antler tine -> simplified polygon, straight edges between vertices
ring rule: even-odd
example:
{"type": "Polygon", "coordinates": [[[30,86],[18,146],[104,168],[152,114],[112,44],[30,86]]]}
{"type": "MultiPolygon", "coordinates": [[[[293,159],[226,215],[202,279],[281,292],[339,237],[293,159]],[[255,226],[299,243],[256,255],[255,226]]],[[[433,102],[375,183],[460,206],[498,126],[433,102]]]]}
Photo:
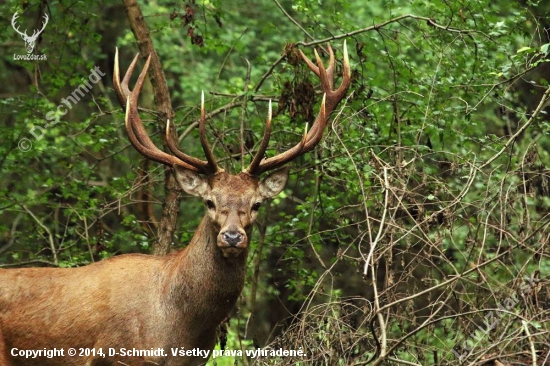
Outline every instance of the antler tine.
{"type": "Polygon", "coordinates": [[[115,53],[115,58],[113,78],[113,83],[119,103],[124,108],[126,107],[127,97],[130,96],[131,92],[129,89],[129,82],[132,74],[139,58],[139,53],[135,56],[127,71],[121,85],[120,77],[120,73],[118,51],[117,47],[115,53]]]}
{"type": "Polygon", "coordinates": [[[44,17],[44,20],[42,28],[38,33],[42,33],[44,30],[49,20],[49,18],[47,14],[45,12],[43,19],[44,17]]]}
{"type": "Polygon", "coordinates": [[[146,146],[142,143],[141,139],[136,136],[133,126],[137,123],[142,124],[137,110],[137,106],[131,101],[129,96],[126,105],[125,124],[129,140],[137,151],[147,158],[170,166],[178,165],[188,169],[195,170],[193,167],[180,161],[179,159],[160,150],[155,146],[146,146]]]}
{"type": "MultiPolygon", "coordinates": [[[[173,154],[178,158],[183,161],[188,163],[193,166],[199,166],[203,163],[207,163],[201,160],[194,157],[188,155],[180,151],[175,143],[176,139],[171,131],[171,124],[169,119],[167,122],[165,132],[165,139],[168,147],[173,154]]],[[[207,172],[201,170],[202,174],[207,172]]]]}
{"type": "MultiPolygon", "coordinates": [[[[138,118],[133,118],[134,123],[131,123],[129,126],[139,141],[141,145],[147,148],[160,151],[151,140],[144,128],[140,118],[139,117],[137,105],[138,99],[140,93],[150,64],[151,56],[149,56],[142,71],[139,76],[133,91],[129,90],[128,84],[139,55],[136,55],[126,74],[121,85],[121,89],[127,94],[127,101],[129,100],[135,110],[135,115],[138,118]]],[[[127,104],[125,108],[129,108],[127,104]]]]}
{"type": "Polygon", "coordinates": [[[205,155],[208,161],[204,161],[188,155],[179,150],[171,133],[171,128],[170,121],[167,122],[165,133],[166,137],[166,141],[169,148],[179,159],[197,168],[199,172],[208,175],[215,174],[224,170],[218,166],[218,165],[213,154],[206,137],[206,121],[204,103],[204,90],[201,94],[201,108],[199,124],[199,132],[201,144],[205,155]]]}
{"type": "Polygon", "coordinates": [[[265,132],[257,152],[248,168],[244,171],[251,174],[256,171],[261,161],[264,157],[269,143],[271,133],[272,119],[272,101],[269,99],[268,116],[266,123],[265,132]]]}
{"type": "Polygon", "coordinates": [[[202,147],[206,158],[208,163],[207,167],[212,173],[216,173],[222,171],[217,164],[214,156],[206,137],[206,120],[204,102],[204,91],[202,91],[201,96],[201,108],[199,126],[199,134],[202,147]]]}
{"type": "Polygon", "coordinates": [[[332,90],[333,84],[333,74],[335,58],[334,59],[334,54],[330,45],[328,45],[329,57],[329,66],[325,69],[324,65],[316,49],[314,52],[318,66],[319,72],[319,76],[321,84],[322,91],[327,91],[332,90]]]}
{"type": "Polygon", "coordinates": [[[334,54],[330,46],[327,47],[329,55],[329,66],[325,68],[317,52],[314,51],[316,57],[317,65],[316,65],[300,51],[302,57],[308,66],[320,79],[321,83],[321,87],[324,93],[319,112],[310,130],[302,137],[301,141],[290,149],[276,156],[263,160],[256,166],[251,165],[247,170],[251,175],[259,175],[266,171],[278,168],[299,156],[311,150],[318,144],[321,139],[330,114],[344,97],[351,81],[351,71],[346,43],[344,40],[343,52],[344,56],[343,65],[343,77],[342,82],[338,89],[333,90],[333,77],[335,62],[334,54]]]}
{"type": "MultiPolygon", "coordinates": [[[[306,63],[311,70],[321,79],[321,82],[328,81],[329,85],[324,86],[323,90],[327,90],[332,89],[334,67],[335,63],[335,56],[330,44],[327,44],[327,48],[329,55],[329,66],[325,69],[322,61],[316,49],[314,49],[314,54],[316,59],[317,65],[315,65],[300,49],[299,52],[302,58],[306,63]]],[[[346,47],[344,41],[344,47],[346,47]]],[[[347,48],[345,53],[347,54],[347,48]]]]}
{"type": "Polygon", "coordinates": [[[351,82],[351,69],[349,59],[349,55],[348,55],[346,42],[344,40],[343,51],[343,78],[342,82],[340,86],[334,93],[335,97],[341,99],[344,97],[351,82]]]}
{"type": "Polygon", "coordinates": [[[12,23],[11,21],[12,26],[16,32],[22,36],[27,36],[26,31],[27,31],[26,28],[24,33],[20,31],[18,26],[16,26],[16,21],[19,17],[20,16],[16,10],[12,18],[12,23]]]}
{"type": "Polygon", "coordinates": [[[113,82],[117,97],[121,105],[126,110],[125,119],[125,124],[128,136],[130,141],[137,151],[147,158],[171,166],[177,165],[190,170],[198,171],[198,169],[177,158],[162,151],[155,146],[147,134],[144,128],[138,112],[137,102],[151,61],[151,54],[148,58],[143,69],[138,78],[134,90],[130,91],[128,84],[136,64],[139,55],[136,55],[125,76],[121,84],[120,79],[120,75],[118,55],[118,48],[115,54],[115,63],[113,75],[113,82]]]}
{"type": "Polygon", "coordinates": [[[197,168],[199,172],[207,175],[214,174],[222,170],[216,165],[212,167],[208,161],[204,161],[194,157],[186,154],[180,150],[176,144],[177,139],[172,132],[170,120],[168,120],[166,125],[165,134],[165,138],[168,146],[170,150],[176,157],[185,162],[197,168]]]}

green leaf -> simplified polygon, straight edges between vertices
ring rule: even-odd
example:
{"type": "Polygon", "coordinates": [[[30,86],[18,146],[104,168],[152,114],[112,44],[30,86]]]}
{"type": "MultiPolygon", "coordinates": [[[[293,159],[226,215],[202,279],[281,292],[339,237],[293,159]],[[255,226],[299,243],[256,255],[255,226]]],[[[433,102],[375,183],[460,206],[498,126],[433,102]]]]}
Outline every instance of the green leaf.
{"type": "Polygon", "coordinates": [[[524,46],[526,47],[523,47],[517,50],[516,54],[527,52],[527,53],[531,53],[535,51],[536,50],[530,47],[524,46]]]}

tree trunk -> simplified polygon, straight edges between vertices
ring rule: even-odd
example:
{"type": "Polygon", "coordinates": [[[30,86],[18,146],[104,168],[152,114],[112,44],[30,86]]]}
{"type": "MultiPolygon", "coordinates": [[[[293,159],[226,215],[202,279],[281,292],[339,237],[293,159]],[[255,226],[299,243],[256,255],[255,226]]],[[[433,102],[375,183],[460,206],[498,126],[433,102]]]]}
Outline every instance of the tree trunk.
{"type": "MultiPolygon", "coordinates": [[[[158,112],[158,124],[160,132],[164,130],[167,119],[173,120],[174,114],[171,105],[170,97],[164,73],[156,52],[146,23],[140,8],[136,0],[123,0],[130,25],[137,42],[141,56],[144,60],[151,54],[151,62],[148,74],[154,91],[154,101],[156,109],[158,112]]],[[[155,255],[164,255],[169,252],[173,234],[175,230],[181,196],[181,192],[175,180],[171,169],[166,168],[165,173],[165,202],[158,228],[157,241],[152,248],[155,255]]],[[[163,150],[167,151],[166,145],[163,150]]]]}

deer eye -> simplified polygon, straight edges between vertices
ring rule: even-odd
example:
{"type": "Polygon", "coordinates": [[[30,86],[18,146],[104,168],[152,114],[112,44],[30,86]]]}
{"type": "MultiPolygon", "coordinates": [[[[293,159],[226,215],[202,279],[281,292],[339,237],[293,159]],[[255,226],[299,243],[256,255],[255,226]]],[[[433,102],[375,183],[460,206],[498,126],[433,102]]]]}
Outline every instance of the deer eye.
{"type": "Polygon", "coordinates": [[[261,203],[260,202],[256,202],[252,207],[252,211],[258,211],[261,205],[261,203]]]}
{"type": "Polygon", "coordinates": [[[215,209],[215,205],[213,201],[209,199],[207,201],[206,199],[206,204],[207,208],[212,210],[215,209]]]}

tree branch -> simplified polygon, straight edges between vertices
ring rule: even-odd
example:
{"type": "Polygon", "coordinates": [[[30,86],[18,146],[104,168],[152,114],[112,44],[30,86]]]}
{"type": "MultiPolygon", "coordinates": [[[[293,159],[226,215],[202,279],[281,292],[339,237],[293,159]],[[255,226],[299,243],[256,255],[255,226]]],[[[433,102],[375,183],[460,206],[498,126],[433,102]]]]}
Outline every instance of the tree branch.
{"type": "MultiPolygon", "coordinates": [[[[150,33],[140,8],[136,0],[124,0],[124,2],[130,26],[135,37],[140,51],[141,56],[144,60],[151,54],[151,62],[148,74],[153,88],[155,106],[159,114],[158,124],[159,130],[163,131],[167,120],[174,121],[174,112],[171,106],[170,96],[164,73],[159,59],[150,36],[150,33]]],[[[170,246],[176,227],[176,222],[179,211],[179,207],[181,195],[171,169],[165,168],[165,202],[158,229],[157,241],[153,246],[153,253],[156,255],[166,255],[170,250],[170,246]]],[[[163,150],[167,151],[166,145],[163,150]]]]}

